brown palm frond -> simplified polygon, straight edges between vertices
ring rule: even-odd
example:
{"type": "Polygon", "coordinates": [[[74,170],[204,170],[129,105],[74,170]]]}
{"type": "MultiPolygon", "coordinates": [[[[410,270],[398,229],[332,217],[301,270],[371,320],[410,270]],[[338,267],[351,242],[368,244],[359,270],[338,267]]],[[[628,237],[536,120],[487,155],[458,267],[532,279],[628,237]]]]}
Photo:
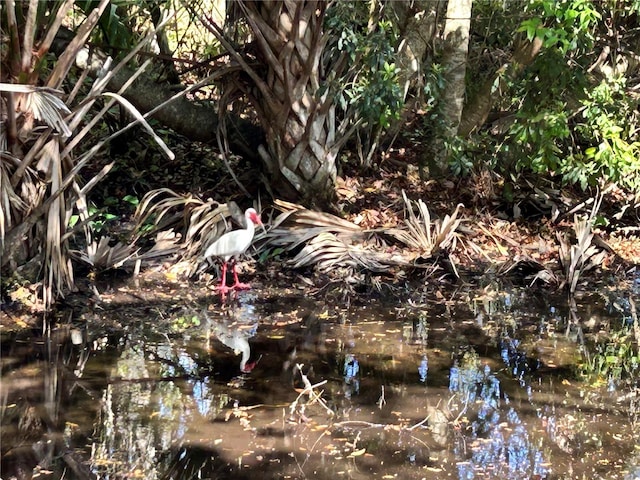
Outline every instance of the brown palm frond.
{"type": "Polygon", "coordinates": [[[603,192],[594,200],[591,212],[589,216],[581,216],[575,215],[573,226],[577,242],[570,246],[567,236],[557,232],[557,236],[559,243],[559,250],[560,262],[564,269],[566,285],[567,285],[570,293],[574,293],[577,287],[577,283],[582,273],[600,265],[606,256],[606,251],[598,249],[593,242],[594,236],[592,232],[592,225],[603,199],[603,192]]]}
{"type": "Polygon", "coordinates": [[[16,94],[15,98],[16,110],[22,114],[33,115],[34,118],[45,123],[51,128],[62,134],[65,138],[71,136],[71,131],[64,118],[71,113],[64,101],[59,98],[64,92],[54,89],[46,87],[0,83],[0,91],[12,93],[16,94]]]}
{"type": "Polygon", "coordinates": [[[445,215],[445,216],[441,223],[436,222],[436,237],[434,240],[434,250],[443,250],[451,248],[455,248],[457,238],[457,230],[463,220],[457,218],[460,211],[465,206],[461,203],[456,206],[454,212],[450,215],[445,215]]]}
{"type": "MultiPolygon", "coordinates": [[[[332,226],[337,229],[348,231],[361,231],[360,227],[348,221],[329,213],[308,210],[303,206],[282,200],[276,199],[273,204],[285,214],[299,213],[302,217],[300,223],[304,223],[305,221],[311,224],[317,224],[321,223],[327,226],[332,226]]],[[[273,223],[274,227],[286,220],[287,216],[281,216],[273,223]]]]}
{"type": "MultiPolygon", "coordinates": [[[[69,241],[83,230],[86,249],[84,253],[73,252],[76,257],[102,268],[109,268],[134,259],[135,248],[122,245],[109,246],[109,239],[95,240],[92,229],[92,219],[87,207],[87,194],[108,172],[112,164],[105,167],[83,186],[78,174],[105,144],[123,131],[119,131],[92,146],[75,158],[74,153],[83,149],[81,143],[107,110],[94,112],[88,122],[85,118],[98,97],[105,96],[124,105],[164,150],[168,157],[172,156],[157,135],[153,134],[145,119],[119,94],[105,92],[109,76],[126,64],[130,56],[111,69],[111,62],[104,63],[101,73],[91,86],[90,94],[84,100],[74,101],[78,105],[71,112],[67,104],[60,99],[60,87],[80,50],[86,47],[86,40],[99,21],[102,12],[110,4],[109,0],[101,0],[82,22],[73,40],[65,49],[46,79],[36,77],[38,70],[20,71],[23,65],[31,66],[45,55],[66,15],[73,8],[74,0],[66,0],[53,6],[44,31],[27,30],[18,32],[16,23],[10,21],[8,27],[12,43],[23,56],[11,64],[16,78],[19,74],[31,85],[0,84],[0,91],[6,92],[0,105],[4,128],[0,133],[0,144],[4,145],[0,159],[0,258],[3,270],[10,266],[17,271],[28,264],[32,265],[25,278],[42,287],[43,307],[48,309],[56,297],[74,288],[73,270],[69,252],[69,241]],[[68,221],[76,212],[80,220],[73,228],[68,221]],[[46,87],[34,86],[43,81],[46,87]],[[34,38],[35,34],[42,34],[44,38],[34,38]],[[6,153],[8,148],[17,156],[6,153]]],[[[46,10],[34,7],[38,2],[30,2],[28,8],[29,23],[46,10]]],[[[153,38],[162,23],[129,53],[133,55],[153,38]]],[[[9,18],[15,13],[16,5],[12,1],[7,6],[9,18]]],[[[75,98],[81,89],[77,87],[67,99],[75,98]]],[[[84,72],[82,78],[76,85],[86,85],[84,72]]],[[[144,63],[136,73],[142,73],[144,63]]]]}
{"type": "Polygon", "coordinates": [[[67,253],[67,245],[61,241],[62,233],[66,226],[64,222],[67,217],[65,205],[65,196],[62,185],[63,181],[62,163],[59,158],[60,153],[58,139],[52,139],[45,146],[40,155],[40,163],[48,165],[51,182],[51,188],[53,192],[59,192],[51,201],[47,210],[46,219],[45,258],[44,262],[45,274],[43,281],[43,303],[48,306],[52,304],[54,297],[62,296],[67,288],[73,288],[74,283],[73,270],[67,253]]]}
{"type": "Polygon", "coordinates": [[[298,268],[310,266],[316,266],[318,271],[326,273],[336,267],[349,267],[353,269],[361,268],[373,272],[387,272],[391,264],[400,264],[399,259],[395,260],[387,254],[378,251],[364,244],[349,244],[333,233],[324,231],[319,234],[309,241],[291,262],[294,268],[298,268]]]}
{"type": "Polygon", "coordinates": [[[185,250],[185,257],[191,257],[201,254],[207,246],[226,231],[226,218],[230,216],[230,210],[227,204],[219,204],[211,199],[204,201],[189,194],[181,195],[167,188],[163,188],[148,192],[139,205],[135,215],[138,228],[151,220],[155,231],[165,230],[172,228],[184,236],[183,243],[185,250]],[[167,195],[160,200],[155,201],[159,195],[167,195]],[[218,226],[222,221],[222,229],[218,226]]]}
{"type": "Polygon", "coordinates": [[[131,245],[124,244],[119,242],[112,246],[110,244],[112,239],[108,236],[103,236],[99,241],[94,249],[83,251],[75,251],[71,252],[80,260],[92,266],[101,270],[105,270],[113,268],[119,268],[135,261],[138,250],[131,245]]]}
{"type": "Polygon", "coordinates": [[[151,261],[156,259],[163,258],[177,254],[180,250],[180,243],[181,237],[175,233],[171,228],[170,230],[158,232],[155,237],[153,247],[149,250],[143,253],[139,253],[136,258],[136,260],[145,261],[151,261]]]}
{"type": "Polygon", "coordinates": [[[179,194],[168,188],[153,189],[145,195],[137,207],[134,217],[136,220],[137,229],[152,220],[153,230],[163,230],[174,225],[183,219],[183,212],[192,202],[201,206],[203,202],[199,199],[186,195],[179,194]],[[159,200],[156,198],[163,195],[167,196],[159,200]]]}
{"type": "MultiPolygon", "coordinates": [[[[159,256],[161,251],[171,254],[175,253],[179,242],[182,259],[191,265],[186,271],[188,275],[195,272],[200,264],[204,261],[203,254],[207,247],[228,230],[231,229],[231,217],[238,217],[239,208],[232,202],[225,204],[219,204],[210,199],[205,201],[191,195],[181,195],[167,188],[162,188],[147,193],[139,205],[135,214],[137,235],[134,242],[138,241],[141,237],[158,232],[172,232],[177,238],[167,246],[166,250],[156,249],[154,253],[150,258],[159,256]]],[[[146,258],[148,252],[140,257],[146,258]]]]}
{"type": "Polygon", "coordinates": [[[496,273],[500,275],[506,275],[515,272],[522,274],[530,282],[529,285],[532,286],[539,280],[546,284],[558,285],[558,279],[554,272],[537,260],[527,255],[516,255],[511,259],[507,260],[497,267],[496,273]]]}
{"type": "Polygon", "coordinates": [[[289,263],[295,268],[314,267],[320,272],[327,273],[340,270],[348,278],[352,278],[355,270],[366,270],[379,273],[388,272],[392,266],[409,264],[401,253],[392,254],[380,235],[383,230],[364,230],[355,224],[331,214],[309,210],[301,206],[287,202],[276,200],[275,205],[283,212],[275,218],[266,234],[257,235],[259,250],[276,247],[289,251],[300,249],[289,263]]]}
{"type": "Polygon", "coordinates": [[[454,247],[457,240],[457,230],[462,221],[458,216],[463,204],[458,204],[452,215],[446,215],[442,221],[437,220],[433,222],[427,205],[420,199],[416,203],[418,214],[414,212],[413,202],[407,198],[406,193],[402,192],[407,214],[405,221],[406,229],[395,228],[387,230],[389,234],[410,248],[420,251],[422,256],[430,256],[441,250],[446,250],[454,247]]]}
{"type": "Polygon", "coordinates": [[[268,233],[255,235],[258,241],[264,239],[270,246],[283,247],[288,251],[296,248],[325,232],[331,232],[335,234],[339,234],[341,238],[348,237],[355,239],[362,236],[364,232],[359,226],[331,214],[309,210],[299,205],[280,200],[275,200],[275,206],[282,211],[272,223],[268,233]]]}
{"type": "Polygon", "coordinates": [[[0,246],[4,244],[5,231],[11,228],[16,221],[27,211],[28,205],[14,188],[11,184],[10,179],[12,172],[21,161],[17,158],[12,156],[5,152],[0,153],[0,246]]]}
{"type": "Polygon", "coordinates": [[[601,264],[606,256],[606,251],[598,249],[593,243],[593,234],[591,230],[591,222],[588,218],[575,216],[573,228],[576,235],[576,244],[570,245],[566,235],[558,233],[560,261],[564,269],[566,282],[570,293],[574,293],[577,287],[577,283],[582,273],[587,271],[601,264]]]}

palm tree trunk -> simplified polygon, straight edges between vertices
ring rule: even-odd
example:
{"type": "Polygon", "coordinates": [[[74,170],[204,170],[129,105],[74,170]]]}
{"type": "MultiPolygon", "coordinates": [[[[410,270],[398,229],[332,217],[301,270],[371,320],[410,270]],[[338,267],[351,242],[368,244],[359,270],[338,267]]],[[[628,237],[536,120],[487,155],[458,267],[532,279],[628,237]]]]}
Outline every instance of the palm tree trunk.
{"type": "Polygon", "coordinates": [[[258,87],[258,94],[255,102],[266,133],[266,146],[258,150],[267,169],[271,182],[288,199],[301,199],[308,204],[324,205],[331,201],[336,173],[337,146],[335,135],[334,110],[327,95],[318,96],[322,74],[320,62],[324,44],[323,23],[326,1],[309,0],[305,1],[239,2],[255,34],[259,55],[267,68],[258,87]]]}
{"type": "Polygon", "coordinates": [[[224,32],[211,21],[208,26],[243,72],[242,76],[236,72],[232,78],[227,78],[221,103],[230,102],[239,92],[249,98],[255,109],[265,133],[265,144],[257,148],[269,177],[269,185],[278,194],[287,199],[321,207],[329,206],[334,196],[333,186],[336,176],[336,157],[344,139],[336,139],[335,112],[329,92],[319,93],[323,76],[321,59],[326,40],[323,23],[327,2],[323,0],[309,0],[259,1],[237,0],[230,5],[230,16],[244,16],[253,32],[253,42],[246,47],[245,54],[241,54],[225,37],[224,32]]]}

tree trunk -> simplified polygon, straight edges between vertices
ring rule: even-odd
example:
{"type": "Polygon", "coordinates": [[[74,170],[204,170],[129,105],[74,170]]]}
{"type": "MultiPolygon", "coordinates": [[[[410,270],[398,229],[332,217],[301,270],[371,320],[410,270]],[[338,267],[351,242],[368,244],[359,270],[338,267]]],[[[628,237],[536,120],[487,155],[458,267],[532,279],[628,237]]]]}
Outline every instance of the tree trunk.
{"type": "Polygon", "coordinates": [[[258,150],[269,174],[272,186],[288,199],[302,200],[306,204],[324,207],[330,204],[334,196],[333,186],[336,176],[336,160],[339,147],[335,137],[336,128],[332,104],[328,94],[318,95],[322,75],[320,61],[325,42],[323,23],[326,1],[309,0],[305,1],[238,2],[254,32],[259,61],[267,68],[256,81],[254,104],[266,134],[266,146],[258,150]]]}
{"type": "MultiPolygon", "coordinates": [[[[218,113],[213,105],[197,104],[182,96],[160,109],[151,116],[166,126],[192,140],[215,144],[216,138],[216,131],[219,125],[218,113]]],[[[227,139],[229,143],[230,150],[250,161],[258,161],[257,148],[264,140],[264,135],[261,129],[252,122],[235,115],[229,115],[227,119],[227,139]]],[[[142,113],[148,112],[172,98],[176,92],[170,85],[157,83],[143,75],[124,92],[124,96],[142,113]]],[[[128,81],[132,74],[132,70],[123,67],[109,82],[109,88],[113,91],[118,91],[128,81]]]]}
{"type": "Polygon", "coordinates": [[[398,54],[397,63],[401,70],[400,75],[400,81],[403,88],[405,99],[412,88],[423,86],[422,75],[425,70],[424,63],[436,34],[438,12],[445,2],[441,0],[435,2],[428,0],[421,0],[417,1],[395,1],[390,4],[397,16],[400,29],[400,35],[402,39],[398,48],[398,54]]]}
{"type": "Polygon", "coordinates": [[[512,57],[511,62],[503,65],[491,76],[486,80],[472,100],[465,106],[462,118],[458,130],[458,135],[462,137],[466,137],[473,131],[479,128],[485,123],[495,101],[499,96],[500,89],[495,88],[496,82],[504,77],[515,78],[528,65],[535,59],[542,47],[542,41],[540,37],[536,37],[531,41],[523,39],[516,43],[512,57]]]}
{"type": "Polygon", "coordinates": [[[444,30],[444,36],[445,42],[442,63],[446,85],[442,101],[442,113],[443,127],[437,139],[437,147],[435,153],[435,161],[430,165],[438,174],[447,170],[447,154],[445,143],[447,139],[452,139],[457,135],[464,104],[466,85],[465,79],[469,40],[469,35],[472,7],[472,0],[449,0],[447,7],[446,20],[444,30]]]}
{"type": "Polygon", "coordinates": [[[253,42],[240,51],[231,44],[223,29],[209,21],[207,26],[229,52],[232,64],[241,68],[243,75],[233,72],[229,75],[223,88],[221,111],[225,111],[224,102],[230,104],[239,92],[247,97],[254,107],[265,133],[266,143],[258,148],[258,152],[267,170],[270,186],[284,198],[323,208],[330,207],[335,193],[333,187],[336,176],[336,158],[343,141],[336,138],[335,111],[328,90],[320,95],[322,72],[321,57],[327,39],[322,28],[327,1],[323,0],[246,1],[236,0],[229,11],[232,17],[241,12],[253,32],[253,42]]]}
{"type": "Polygon", "coordinates": [[[398,120],[394,121],[384,134],[385,141],[390,141],[397,136],[418,110],[423,109],[425,102],[425,97],[423,91],[425,85],[424,78],[424,72],[428,70],[427,65],[433,61],[432,56],[434,52],[432,48],[437,32],[437,20],[440,13],[446,5],[446,0],[439,0],[435,2],[429,0],[407,1],[401,1],[397,0],[389,3],[398,19],[401,40],[398,46],[398,54],[396,62],[400,69],[399,80],[402,87],[405,104],[398,120]]]}

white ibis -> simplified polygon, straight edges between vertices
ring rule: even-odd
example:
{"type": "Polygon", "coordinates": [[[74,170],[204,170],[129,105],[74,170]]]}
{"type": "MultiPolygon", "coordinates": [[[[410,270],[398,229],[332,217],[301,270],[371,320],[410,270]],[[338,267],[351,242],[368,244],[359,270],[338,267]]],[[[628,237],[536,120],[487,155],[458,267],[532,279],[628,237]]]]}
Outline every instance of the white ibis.
{"type": "Polygon", "coordinates": [[[236,271],[236,264],[238,257],[244,253],[250,246],[254,236],[255,230],[255,225],[261,225],[262,223],[259,215],[255,209],[251,208],[245,210],[246,228],[232,231],[224,234],[208,247],[205,252],[204,256],[207,260],[211,257],[217,257],[222,258],[223,264],[220,283],[216,288],[222,292],[226,292],[231,289],[241,290],[242,289],[249,289],[251,285],[240,282],[236,271]],[[230,288],[226,284],[227,263],[232,259],[232,268],[234,279],[234,284],[230,288]]]}
{"type": "Polygon", "coordinates": [[[250,346],[248,340],[250,337],[254,335],[257,328],[257,324],[250,330],[245,330],[238,328],[226,328],[223,326],[218,326],[216,329],[216,333],[219,340],[225,345],[232,349],[236,355],[241,353],[240,371],[243,373],[250,373],[255,367],[257,362],[248,362],[250,355],[250,346]]]}
{"type": "Polygon", "coordinates": [[[242,354],[240,365],[240,371],[243,373],[249,373],[255,368],[257,361],[248,362],[251,354],[249,339],[256,334],[258,327],[258,323],[250,324],[236,324],[238,323],[229,324],[224,321],[215,321],[213,327],[213,333],[218,340],[223,344],[233,350],[234,354],[242,354]]]}

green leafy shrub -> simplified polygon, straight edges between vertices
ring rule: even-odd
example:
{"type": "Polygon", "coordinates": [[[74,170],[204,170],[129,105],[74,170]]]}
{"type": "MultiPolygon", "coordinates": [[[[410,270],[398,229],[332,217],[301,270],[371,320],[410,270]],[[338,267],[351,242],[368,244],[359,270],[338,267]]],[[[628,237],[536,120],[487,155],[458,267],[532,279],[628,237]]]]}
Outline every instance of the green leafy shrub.
{"type": "Polygon", "coordinates": [[[638,112],[633,109],[637,107],[625,91],[626,80],[622,77],[610,81],[604,80],[590,91],[586,91],[586,97],[583,101],[582,115],[584,122],[577,125],[576,130],[586,147],[578,165],[571,169],[568,164],[563,172],[569,179],[580,182],[583,187],[588,183],[593,183],[599,177],[604,177],[620,184],[636,192],[640,192],[640,143],[637,139],[637,118],[638,112]]]}
{"type": "Polygon", "coordinates": [[[326,64],[343,66],[344,71],[335,71],[335,78],[329,79],[332,84],[321,87],[321,92],[327,88],[332,88],[336,96],[336,103],[342,111],[344,118],[351,118],[351,123],[362,125],[360,130],[368,163],[382,131],[399,118],[404,101],[399,79],[400,69],[392,60],[395,58],[398,35],[393,22],[387,19],[370,15],[365,2],[336,2],[326,16],[326,27],[331,39],[327,49],[326,64]]]}
{"type": "MultiPolygon", "coordinates": [[[[625,1],[616,3],[575,0],[560,2],[545,0],[532,0],[524,5],[524,17],[516,30],[529,41],[540,40],[543,47],[533,61],[516,76],[499,75],[493,88],[502,91],[493,107],[501,121],[471,136],[453,150],[452,167],[458,173],[469,169],[468,158],[473,158],[474,163],[488,165],[509,176],[525,171],[562,178],[564,183],[577,185],[584,189],[604,181],[612,181],[636,193],[640,193],[640,145],[638,137],[638,99],[629,90],[625,76],[621,72],[596,75],[593,71],[599,55],[612,40],[606,23],[619,22],[620,32],[625,22],[631,22],[640,7],[638,2],[625,1]]],[[[491,35],[487,33],[484,40],[491,41],[491,35]]],[[[470,81],[469,89],[473,92],[474,84],[470,81]]],[[[476,22],[478,28],[484,24],[476,22]]]]}

